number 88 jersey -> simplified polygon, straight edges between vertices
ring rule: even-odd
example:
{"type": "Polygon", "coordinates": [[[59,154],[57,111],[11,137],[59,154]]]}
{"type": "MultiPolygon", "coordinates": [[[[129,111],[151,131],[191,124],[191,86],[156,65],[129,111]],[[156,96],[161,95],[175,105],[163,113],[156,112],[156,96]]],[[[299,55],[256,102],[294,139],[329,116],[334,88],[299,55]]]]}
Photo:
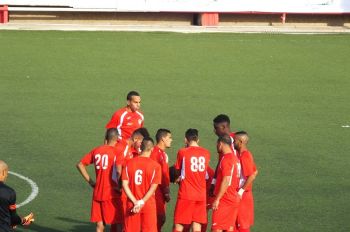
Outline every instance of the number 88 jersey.
{"type": "Polygon", "coordinates": [[[178,151],[177,158],[175,165],[175,169],[180,170],[180,186],[178,194],[178,199],[183,199],[197,201],[206,201],[206,188],[207,168],[209,163],[210,157],[209,151],[201,147],[191,146],[189,147],[183,148],[178,151]]]}
{"type": "Polygon", "coordinates": [[[118,195],[114,189],[116,187],[116,183],[112,179],[112,172],[115,159],[117,153],[117,149],[113,146],[105,145],[101,145],[103,146],[96,147],[82,158],[81,161],[84,165],[94,164],[96,177],[96,183],[94,188],[93,197],[94,201],[102,201],[109,200],[116,197],[118,195]]]}

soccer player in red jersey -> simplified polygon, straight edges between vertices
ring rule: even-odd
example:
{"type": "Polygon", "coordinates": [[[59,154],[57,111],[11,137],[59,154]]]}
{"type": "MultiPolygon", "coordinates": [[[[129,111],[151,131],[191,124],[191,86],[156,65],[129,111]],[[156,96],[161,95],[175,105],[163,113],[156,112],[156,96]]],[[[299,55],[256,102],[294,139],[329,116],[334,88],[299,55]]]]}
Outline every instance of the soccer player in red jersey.
{"type": "Polygon", "coordinates": [[[169,173],[168,156],[165,151],[166,149],[171,147],[172,140],[172,136],[170,130],[166,129],[158,129],[156,135],[156,139],[157,145],[153,149],[150,157],[161,165],[162,173],[162,182],[158,187],[156,191],[157,217],[157,224],[158,232],[160,232],[163,225],[164,225],[166,218],[166,202],[170,202],[170,195],[169,186],[170,180],[169,173]]]}
{"type": "Polygon", "coordinates": [[[130,138],[133,132],[144,125],[144,116],[140,110],[141,102],[141,98],[138,92],[134,91],[130,91],[127,95],[127,106],[120,109],[115,112],[110,120],[106,125],[106,129],[113,128],[117,128],[118,130],[120,139],[126,140],[130,138]]]}
{"type": "MultiPolygon", "coordinates": [[[[229,135],[231,139],[231,148],[234,154],[237,156],[237,153],[234,147],[234,137],[235,133],[233,132],[231,132],[230,123],[230,119],[227,115],[223,114],[218,114],[213,120],[214,132],[218,137],[222,136],[229,135]]],[[[216,167],[214,176],[210,190],[210,195],[212,195],[214,190],[216,181],[216,177],[217,167],[216,167]]],[[[219,160],[218,165],[223,155],[223,154],[219,154],[219,160]]]]}
{"type": "Polygon", "coordinates": [[[125,216],[125,232],[136,232],[140,231],[145,232],[157,232],[157,222],[155,192],[157,187],[161,182],[161,168],[158,163],[150,158],[153,147],[153,140],[150,138],[144,138],[141,145],[141,149],[142,151],[140,155],[132,159],[127,162],[122,174],[123,188],[128,198],[127,204],[127,208],[125,216]]]}
{"type": "Polygon", "coordinates": [[[34,214],[32,213],[25,217],[21,217],[17,214],[16,209],[17,208],[16,203],[16,194],[15,190],[5,184],[8,174],[8,165],[4,161],[0,160],[0,232],[10,232],[18,225],[29,226],[34,220],[34,214]]]}
{"type": "Polygon", "coordinates": [[[96,232],[103,232],[106,224],[111,224],[111,230],[116,231],[116,220],[120,212],[117,212],[117,207],[115,199],[117,196],[117,184],[112,179],[112,172],[117,151],[115,147],[118,137],[118,132],[116,128],[111,128],[107,130],[105,140],[106,138],[107,143],[101,146],[95,148],[83,157],[80,162],[76,165],[82,176],[94,190],[93,195],[91,214],[90,222],[96,222],[96,232]],[[85,166],[92,164],[94,164],[96,177],[96,182],[90,177],[85,166]]]}
{"type": "Polygon", "coordinates": [[[230,231],[234,231],[235,225],[235,221],[237,216],[240,198],[237,191],[239,184],[239,179],[240,175],[238,171],[238,167],[239,163],[238,159],[233,153],[231,147],[231,139],[229,135],[219,136],[217,143],[217,150],[219,154],[222,154],[222,158],[219,162],[217,172],[217,179],[214,192],[215,198],[214,202],[212,204],[213,211],[212,220],[212,232],[230,231]]]}
{"type": "MultiPolygon", "coordinates": [[[[212,202],[213,202],[215,198],[209,194],[210,189],[212,180],[214,176],[214,172],[215,172],[209,165],[207,168],[207,177],[208,179],[206,181],[206,198],[207,214],[208,216],[208,212],[211,208],[212,210],[212,202]]],[[[207,223],[203,223],[202,225],[201,223],[201,232],[206,232],[208,224],[207,223]]],[[[183,232],[190,232],[191,230],[191,225],[184,225],[183,232]]]]}
{"type": "Polygon", "coordinates": [[[179,185],[178,197],[175,208],[174,219],[174,232],[183,231],[184,225],[188,224],[192,224],[192,231],[197,232],[201,232],[201,224],[207,223],[206,200],[206,176],[208,164],[210,159],[210,155],[209,151],[199,146],[198,130],[194,129],[188,129],[185,134],[185,143],[186,147],[179,150],[177,156],[176,164],[174,165],[177,172],[179,185]]]}
{"type": "Polygon", "coordinates": [[[143,138],[150,136],[146,128],[139,128],[133,132],[132,137],[127,140],[118,140],[116,147],[117,153],[115,161],[115,168],[113,171],[112,178],[118,185],[118,189],[117,187],[118,193],[116,198],[117,206],[118,215],[117,219],[117,225],[118,231],[122,231],[123,226],[124,222],[124,217],[127,199],[125,192],[122,192],[121,177],[123,167],[125,167],[126,162],[134,157],[138,156],[140,152],[140,148],[143,138]]]}
{"type": "Polygon", "coordinates": [[[237,224],[239,232],[249,232],[251,227],[254,222],[254,206],[252,188],[252,184],[256,177],[258,173],[258,171],[254,162],[253,157],[251,153],[248,149],[247,146],[249,139],[248,134],[243,131],[235,133],[235,139],[234,144],[235,148],[238,152],[242,168],[242,173],[239,185],[238,195],[239,194],[241,198],[241,202],[239,206],[237,221],[237,224]]]}

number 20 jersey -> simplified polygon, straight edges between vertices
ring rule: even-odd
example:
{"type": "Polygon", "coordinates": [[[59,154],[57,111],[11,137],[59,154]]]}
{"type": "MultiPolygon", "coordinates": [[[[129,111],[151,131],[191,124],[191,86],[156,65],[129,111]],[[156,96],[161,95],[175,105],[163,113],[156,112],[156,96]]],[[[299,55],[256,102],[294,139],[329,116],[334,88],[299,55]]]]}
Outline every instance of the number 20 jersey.
{"type": "Polygon", "coordinates": [[[96,176],[96,183],[94,188],[93,197],[94,201],[104,201],[109,200],[116,197],[118,193],[113,189],[116,187],[116,183],[112,179],[112,172],[115,159],[117,153],[117,149],[113,146],[105,145],[101,145],[103,146],[96,147],[82,158],[81,161],[84,165],[94,164],[96,176]]]}
{"type": "Polygon", "coordinates": [[[201,147],[193,146],[188,146],[190,147],[183,148],[178,151],[177,158],[175,165],[175,169],[180,170],[180,185],[178,194],[178,198],[181,199],[197,201],[206,201],[206,187],[207,169],[210,159],[210,155],[209,151],[201,147]]]}

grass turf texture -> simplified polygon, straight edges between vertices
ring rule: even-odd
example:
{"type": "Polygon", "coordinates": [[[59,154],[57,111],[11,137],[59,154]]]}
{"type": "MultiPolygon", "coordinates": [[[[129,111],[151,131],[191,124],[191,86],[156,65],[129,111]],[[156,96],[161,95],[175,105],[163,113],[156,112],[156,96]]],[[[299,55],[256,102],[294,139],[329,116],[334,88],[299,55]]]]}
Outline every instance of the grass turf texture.
{"type": "MultiPolygon", "coordinates": [[[[0,104],[1,125],[0,136],[0,159],[6,160],[13,171],[29,177],[38,183],[40,193],[35,200],[18,210],[22,216],[31,210],[36,213],[36,221],[28,231],[52,232],[75,231],[93,231],[95,226],[88,222],[90,213],[91,189],[83,180],[75,167],[76,162],[86,153],[103,141],[104,126],[114,111],[125,104],[126,92],[135,89],[141,93],[146,126],[153,135],[160,126],[172,129],[174,139],[173,146],[169,152],[170,163],[174,162],[177,149],[182,146],[184,130],[191,127],[200,129],[201,144],[212,152],[211,166],[216,166],[215,137],[212,130],[212,120],[218,113],[225,113],[231,116],[233,130],[247,130],[251,136],[250,148],[260,171],[254,186],[256,219],[253,231],[350,231],[348,216],[350,212],[349,152],[350,129],[340,127],[350,123],[349,93],[350,87],[350,35],[191,34],[156,33],[0,31],[0,104]]],[[[29,185],[11,175],[7,183],[17,190],[19,203],[30,193],[29,185]]],[[[168,207],[167,221],[164,231],[171,231],[173,209],[176,199],[177,186],[171,186],[172,200],[168,207]]]]}

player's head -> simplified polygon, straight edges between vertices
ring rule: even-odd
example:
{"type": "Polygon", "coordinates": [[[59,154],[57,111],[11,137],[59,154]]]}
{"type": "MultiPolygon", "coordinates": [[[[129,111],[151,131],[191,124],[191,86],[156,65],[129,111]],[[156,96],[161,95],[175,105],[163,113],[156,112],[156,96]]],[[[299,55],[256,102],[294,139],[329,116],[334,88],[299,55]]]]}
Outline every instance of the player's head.
{"type": "Polygon", "coordinates": [[[108,142],[106,143],[115,142],[119,139],[118,138],[119,134],[117,129],[115,128],[111,128],[107,129],[105,136],[105,140],[108,142]]]}
{"type": "Polygon", "coordinates": [[[198,142],[199,140],[198,131],[197,129],[193,129],[192,128],[188,129],[185,133],[185,144],[188,145],[192,142],[198,142]]]}
{"type": "Polygon", "coordinates": [[[213,119],[214,133],[218,136],[228,135],[231,131],[230,130],[230,119],[227,115],[223,114],[219,114],[221,115],[218,115],[213,119]]]}
{"type": "Polygon", "coordinates": [[[1,182],[5,182],[7,178],[8,174],[8,165],[2,160],[0,160],[0,180],[1,182]]]}
{"type": "Polygon", "coordinates": [[[159,128],[156,134],[156,140],[157,144],[161,143],[164,144],[165,148],[170,148],[173,139],[172,138],[171,131],[167,129],[161,128],[160,130],[159,128]]]}
{"type": "Polygon", "coordinates": [[[141,105],[141,98],[139,93],[135,91],[130,91],[127,95],[127,104],[131,111],[135,112],[136,111],[140,109],[141,105]]]}
{"type": "Polygon", "coordinates": [[[138,128],[138,129],[134,131],[131,137],[131,139],[133,147],[137,150],[139,150],[141,143],[144,138],[150,137],[148,130],[145,128],[138,128]]]}
{"type": "Polygon", "coordinates": [[[217,149],[218,153],[225,153],[231,151],[231,142],[232,144],[231,137],[228,135],[222,135],[224,136],[219,136],[217,142],[217,149]]]}
{"type": "Polygon", "coordinates": [[[235,149],[239,151],[242,148],[246,147],[247,143],[248,145],[249,138],[248,133],[244,131],[240,131],[236,133],[235,134],[234,141],[234,145],[235,149]]]}
{"type": "Polygon", "coordinates": [[[154,144],[153,139],[149,137],[145,137],[142,141],[141,143],[141,147],[140,147],[142,152],[151,152],[153,148],[154,144]]]}

